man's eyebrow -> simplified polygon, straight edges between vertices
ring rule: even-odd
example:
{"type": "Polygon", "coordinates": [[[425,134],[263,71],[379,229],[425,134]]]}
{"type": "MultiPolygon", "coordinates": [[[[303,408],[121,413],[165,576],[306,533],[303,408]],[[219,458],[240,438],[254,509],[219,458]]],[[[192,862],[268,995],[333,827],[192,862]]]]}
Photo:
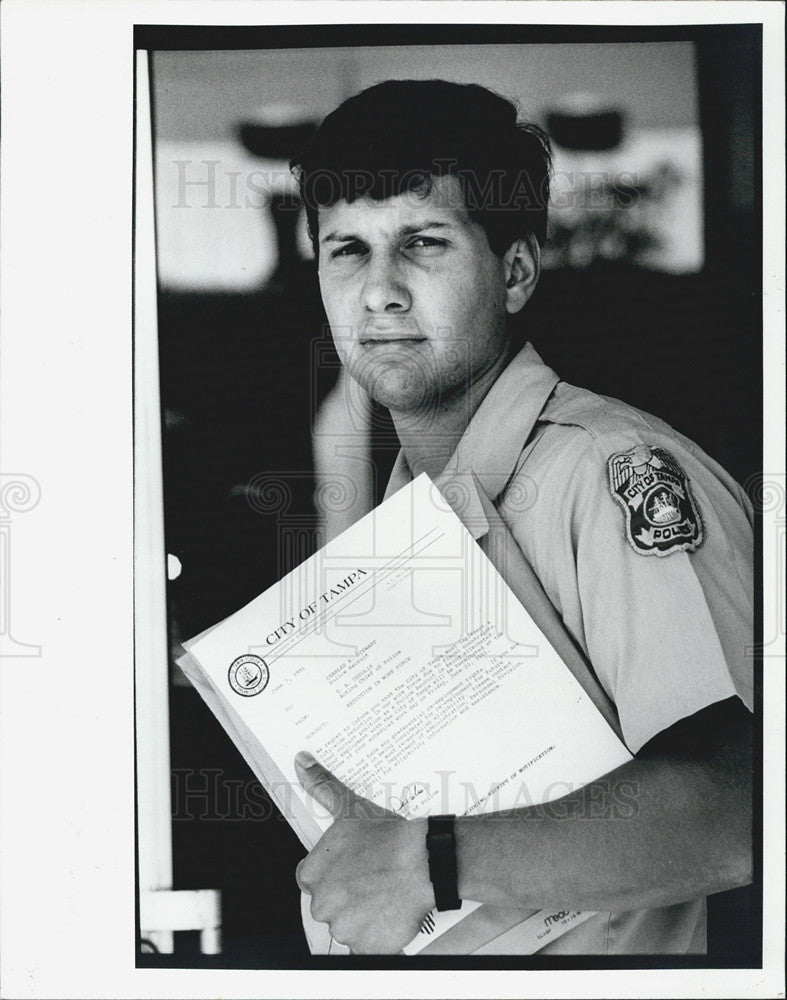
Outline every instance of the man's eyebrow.
{"type": "MultiPolygon", "coordinates": [[[[453,228],[453,224],[449,222],[434,220],[427,220],[416,225],[410,225],[404,226],[399,230],[397,235],[404,236],[411,235],[429,229],[440,229],[453,228]]],[[[363,238],[355,234],[350,233],[342,234],[336,231],[333,231],[320,238],[320,243],[357,241],[364,242],[363,238]]]]}
{"type": "Polygon", "coordinates": [[[347,234],[343,235],[334,231],[320,238],[320,243],[335,242],[346,242],[354,240],[360,240],[361,238],[353,234],[347,234]]]}
{"type": "Polygon", "coordinates": [[[410,235],[426,229],[438,229],[453,228],[451,223],[443,221],[431,220],[415,225],[404,226],[400,231],[400,235],[410,235]]]}

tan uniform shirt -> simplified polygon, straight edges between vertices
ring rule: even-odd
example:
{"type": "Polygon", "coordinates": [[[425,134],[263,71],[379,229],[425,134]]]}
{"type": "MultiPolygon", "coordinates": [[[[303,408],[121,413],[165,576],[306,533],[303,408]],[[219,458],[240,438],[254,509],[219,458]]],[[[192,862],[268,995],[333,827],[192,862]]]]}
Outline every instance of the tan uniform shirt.
{"type": "MultiPolygon", "coordinates": [[[[742,489],[717,463],[663,422],[624,404],[560,382],[528,344],[508,366],[480,405],[437,485],[567,662],[633,753],[670,725],[736,693],[752,709],[751,643],[753,602],[751,507],[742,489]]],[[[705,952],[705,899],[674,906],[635,912],[598,914],[543,949],[542,955],[705,952]]],[[[427,948],[424,953],[518,954],[517,913],[485,905],[427,948]]],[[[412,478],[401,452],[388,485],[388,496],[412,478]]]]}

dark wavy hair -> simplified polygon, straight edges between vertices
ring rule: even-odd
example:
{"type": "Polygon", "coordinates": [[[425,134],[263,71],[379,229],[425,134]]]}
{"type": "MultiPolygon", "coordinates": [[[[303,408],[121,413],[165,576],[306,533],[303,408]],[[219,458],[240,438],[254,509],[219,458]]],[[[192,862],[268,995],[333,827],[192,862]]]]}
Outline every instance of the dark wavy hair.
{"type": "Polygon", "coordinates": [[[514,241],[531,232],[542,245],[546,235],[551,157],[549,138],[537,125],[517,122],[517,109],[510,101],[477,84],[466,85],[437,80],[390,80],[371,87],[346,101],[326,117],[307,148],[290,163],[298,182],[305,205],[311,238],[318,253],[318,208],[367,196],[379,201],[411,191],[426,197],[434,178],[449,174],[460,180],[469,216],[484,228],[492,252],[501,257],[514,241]]]}

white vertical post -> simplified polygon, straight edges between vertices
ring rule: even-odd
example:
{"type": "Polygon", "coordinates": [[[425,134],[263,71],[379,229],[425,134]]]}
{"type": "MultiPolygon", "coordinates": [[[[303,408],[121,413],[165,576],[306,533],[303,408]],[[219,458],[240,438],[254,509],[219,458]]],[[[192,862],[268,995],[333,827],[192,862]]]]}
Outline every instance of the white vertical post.
{"type": "Polygon", "coordinates": [[[138,51],[136,59],[136,154],[135,193],[134,370],[135,692],[137,753],[138,857],[141,935],[164,954],[174,951],[174,930],[200,930],[201,950],[208,955],[221,951],[221,898],[219,890],[173,890],[169,724],[169,663],[166,612],[166,565],[163,506],[160,382],[159,378],[153,162],[148,52],[138,51]]]}
{"type": "MultiPolygon", "coordinates": [[[[164,534],[156,280],[152,132],[148,52],[136,52],[136,122],[134,331],[135,597],[135,695],[138,785],[138,863],[140,895],[172,887],[172,844],[169,733],[168,648],[166,617],[166,563],[164,534]]],[[[173,931],[141,927],[144,933],[161,952],[173,951],[173,931]]]]}

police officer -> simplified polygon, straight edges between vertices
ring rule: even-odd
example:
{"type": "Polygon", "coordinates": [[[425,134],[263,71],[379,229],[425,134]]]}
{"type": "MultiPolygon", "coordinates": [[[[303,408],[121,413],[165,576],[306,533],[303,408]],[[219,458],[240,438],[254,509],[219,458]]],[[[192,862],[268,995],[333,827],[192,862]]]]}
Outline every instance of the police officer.
{"type": "Polygon", "coordinates": [[[523,915],[535,909],[568,907],[596,914],[543,949],[555,953],[656,953],[705,951],[705,895],[745,884],[751,879],[751,677],[746,655],[752,632],[751,511],[742,489],[699,448],[653,416],[562,383],[528,344],[517,351],[505,319],[523,308],[536,287],[546,223],[549,144],[538,128],[517,124],[514,105],[482,88],[434,81],[391,81],[366,90],[330,114],[297,165],[318,259],[321,292],[339,356],[348,373],[391,413],[402,447],[389,484],[389,493],[424,471],[441,486],[459,478],[468,485],[465,515],[484,513],[480,543],[497,553],[498,567],[538,623],[584,675],[583,683],[613,723],[635,758],[608,777],[636,790],[625,821],[591,814],[583,790],[564,797],[560,813],[543,807],[449,819],[448,846],[427,840],[427,820],[404,821],[362,801],[306,754],[295,758],[300,780],[314,798],[335,810],[336,821],[297,870],[298,885],[310,896],[312,917],[327,924],[334,939],[357,953],[396,953],[415,936],[426,911],[452,896],[486,904],[434,943],[434,950],[464,953],[521,953],[525,949],[523,915]],[[454,884],[432,882],[438,859],[454,872],[454,884]]]}

